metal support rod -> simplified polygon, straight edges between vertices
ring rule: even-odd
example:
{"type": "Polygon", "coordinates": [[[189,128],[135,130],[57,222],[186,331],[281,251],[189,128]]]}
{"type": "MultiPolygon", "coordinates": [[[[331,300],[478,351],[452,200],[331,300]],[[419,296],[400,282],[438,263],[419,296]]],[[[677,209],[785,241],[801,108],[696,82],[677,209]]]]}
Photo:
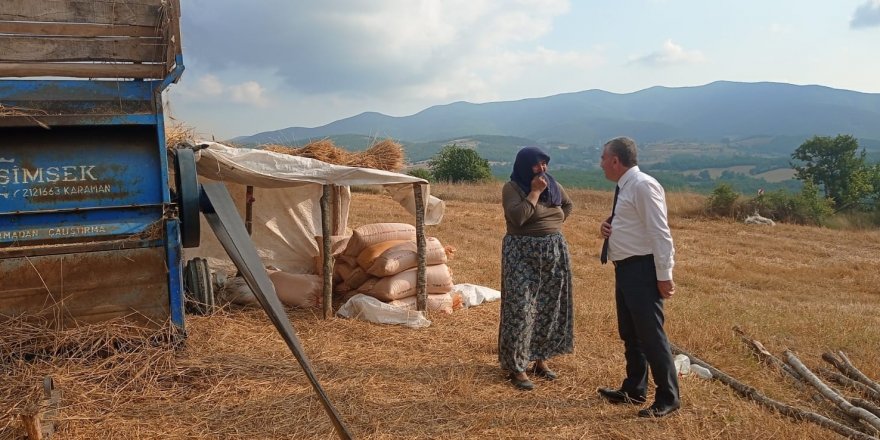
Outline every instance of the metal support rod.
{"type": "Polygon", "coordinates": [[[330,209],[331,185],[323,185],[323,193],[320,202],[321,209],[323,261],[323,311],[325,320],[333,317],[332,294],[332,287],[333,259],[331,248],[331,229],[332,213],[330,209]]]}
{"type": "Polygon", "coordinates": [[[421,183],[413,183],[413,189],[415,202],[416,220],[416,233],[417,257],[418,267],[417,265],[416,303],[418,311],[426,312],[427,306],[426,271],[426,239],[424,231],[425,224],[424,220],[425,210],[423,192],[421,183]]]}
{"type": "Polygon", "coordinates": [[[252,235],[253,206],[254,201],[255,203],[254,192],[254,187],[249,185],[246,188],[246,203],[245,224],[248,235],[252,235]]]}

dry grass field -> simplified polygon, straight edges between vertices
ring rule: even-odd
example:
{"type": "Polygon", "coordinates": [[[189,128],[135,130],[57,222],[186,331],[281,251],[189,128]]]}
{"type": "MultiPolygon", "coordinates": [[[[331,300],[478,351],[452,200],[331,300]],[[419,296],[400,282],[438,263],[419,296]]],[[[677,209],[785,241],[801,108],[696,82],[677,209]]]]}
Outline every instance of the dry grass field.
{"type": "MultiPolygon", "coordinates": [[[[549,362],[561,377],[555,382],[537,381],[534,392],[520,392],[507,383],[496,362],[497,302],[445,315],[431,315],[432,326],[419,330],[342,319],[322,320],[318,310],[291,310],[290,317],[325,389],[357,439],[519,438],[600,439],[803,439],[838,438],[831,431],[781,416],[744,399],[719,382],[690,377],[682,378],[683,410],[663,420],[637,419],[636,408],[607,405],[596,396],[597,386],[618,386],[623,374],[622,344],[616,335],[612,267],[599,265],[598,223],[610,210],[611,193],[571,190],[576,209],[564,228],[575,269],[575,352],[549,362]]],[[[852,232],[789,225],[757,226],[699,217],[700,195],[669,194],[670,218],[676,245],[677,296],[666,303],[667,330],[674,343],[773,398],[795,406],[830,414],[829,405],[817,403],[758,361],[731,330],[737,324],[778,356],[785,349],[794,350],[809,367],[823,366],[822,352],[842,349],[867,375],[880,380],[880,231],[852,232]]],[[[52,375],[63,393],[58,439],[254,439],[335,438],[332,427],[304,375],[262,311],[225,309],[209,317],[187,316],[189,337],[183,348],[143,347],[133,352],[92,359],[3,360],[0,364],[0,438],[22,438],[17,415],[35,401],[41,376],[52,375]]],[[[433,191],[448,203],[443,224],[429,228],[428,234],[459,250],[450,264],[455,281],[499,288],[500,245],[504,230],[499,183],[480,186],[437,186],[433,191]]],[[[413,220],[387,197],[366,193],[355,193],[350,224],[413,220]]],[[[0,326],[0,342],[9,333],[0,326]]]]}

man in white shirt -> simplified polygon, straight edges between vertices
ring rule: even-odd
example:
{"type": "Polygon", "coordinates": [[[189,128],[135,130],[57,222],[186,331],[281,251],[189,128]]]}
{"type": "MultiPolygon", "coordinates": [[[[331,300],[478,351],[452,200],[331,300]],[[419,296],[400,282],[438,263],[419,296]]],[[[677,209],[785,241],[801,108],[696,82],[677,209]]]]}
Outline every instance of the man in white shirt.
{"type": "Polygon", "coordinates": [[[642,404],[646,402],[648,366],[656,386],[655,399],[651,406],[638,412],[639,417],[664,417],[680,408],[679,386],[668,340],[664,330],[663,301],[675,295],[675,285],[672,278],[674,262],[674,245],[668,223],[664,189],[654,178],[640,171],[637,165],[637,147],[635,141],[625,136],[609,140],[604,146],[600,164],[606,178],[617,183],[612,215],[600,225],[600,233],[606,239],[601,256],[602,262],[611,260],[615,267],[615,295],[619,334],[625,345],[626,376],[620,388],[599,388],[598,393],[611,403],[642,404]]]}

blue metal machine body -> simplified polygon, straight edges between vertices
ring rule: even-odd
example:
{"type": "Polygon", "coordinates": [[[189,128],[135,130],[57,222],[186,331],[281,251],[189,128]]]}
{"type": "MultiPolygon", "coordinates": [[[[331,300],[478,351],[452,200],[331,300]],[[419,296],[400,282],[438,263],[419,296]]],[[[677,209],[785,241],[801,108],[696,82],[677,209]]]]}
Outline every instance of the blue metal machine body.
{"type": "Polygon", "coordinates": [[[183,72],[183,62],[179,54],[174,68],[164,80],[0,80],[0,106],[9,109],[22,109],[21,114],[13,113],[0,118],[0,320],[18,315],[39,316],[60,326],[125,317],[156,327],[169,319],[180,328],[184,327],[183,308],[182,256],[180,226],[170,188],[161,92],[183,72]]]}

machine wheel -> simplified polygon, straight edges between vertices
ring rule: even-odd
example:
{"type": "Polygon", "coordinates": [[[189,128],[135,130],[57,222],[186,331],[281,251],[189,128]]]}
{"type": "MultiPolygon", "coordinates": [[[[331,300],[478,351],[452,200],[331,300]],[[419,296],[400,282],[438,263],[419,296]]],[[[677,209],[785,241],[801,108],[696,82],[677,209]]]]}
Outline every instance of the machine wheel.
{"type": "Polygon", "coordinates": [[[184,272],[184,283],[187,300],[187,308],[191,313],[201,315],[214,313],[215,308],[215,301],[212,282],[211,284],[209,267],[205,258],[194,258],[187,262],[184,272]]]}
{"type": "Polygon", "coordinates": [[[187,148],[178,148],[175,152],[174,158],[175,166],[176,201],[179,215],[181,236],[181,243],[184,248],[198,247],[200,242],[200,231],[199,202],[200,192],[196,169],[194,151],[187,148]]]}

